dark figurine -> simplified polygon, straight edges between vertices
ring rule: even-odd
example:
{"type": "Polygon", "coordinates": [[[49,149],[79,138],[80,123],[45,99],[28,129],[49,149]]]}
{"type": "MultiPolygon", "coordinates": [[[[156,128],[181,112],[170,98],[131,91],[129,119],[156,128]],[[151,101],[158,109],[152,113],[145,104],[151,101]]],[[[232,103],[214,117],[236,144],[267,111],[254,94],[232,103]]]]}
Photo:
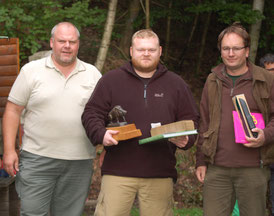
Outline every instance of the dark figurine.
{"type": "Polygon", "coordinates": [[[109,112],[108,116],[109,124],[106,126],[111,127],[122,126],[127,124],[127,123],[125,119],[125,115],[127,112],[127,111],[123,109],[120,105],[115,105],[117,106],[114,106],[112,110],[109,112]]]}

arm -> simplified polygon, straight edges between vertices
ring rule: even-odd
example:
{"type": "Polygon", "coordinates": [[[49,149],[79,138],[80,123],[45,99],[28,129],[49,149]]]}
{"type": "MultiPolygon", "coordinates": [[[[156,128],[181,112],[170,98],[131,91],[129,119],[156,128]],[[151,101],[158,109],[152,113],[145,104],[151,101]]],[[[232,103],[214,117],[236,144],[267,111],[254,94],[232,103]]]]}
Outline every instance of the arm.
{"type": "Polygon", "coordinates": [[[113,141],[110,136],[110,132],[107,132],[106,125],[108,112],[110,111],[111,97],[108,90],[111,88],[104,82],[104,75],[99,81],[96,86],[90,98],[85,107],[84,111],[82,115],[82,123],[87,135],[89,139],[93,145],[103,144],[104,143],[108,145],[113,141]]]}
{"type": "Polygon", "coordinates": [[[2,124],[3,129],[4,151],[3,160],[5,169],[9,175],[14,176],[15,172],[19,170],[18,165],[18,158],[17,154],[15,150],[15,146],[16,138],[20,120],[20,116],[24,108],[24,106],[20,106],[8,101],[5,110],[3,117],[3,126],[2,124]]]}
{"type": "Polygon", "coordinates": [[[258,136],[255,140],[255,138],[252,138],[246,137],[247,141],[251,143],[245,144],[246,147],[252,147],[254,148],[259,147],[263,145],[267,145],[271,144],[272,145],[274,141],[274,132],[273,134],[274,128],[274,84],[272,84],[269,100],[269,120],[266,125],[266,126],[263,130],[256,128],[253,129],[254,132],[258,132],[258,136]]]}
{"type": "Polygon", "coordinates": [[[196,168],[200,166],[206,166],[206,164],[204,160],[204,155],[201,149],[204,139],[203,135],[207,130],[208,132],[209,122],[210,122],[209,115],[208,94],[208,90],[207,83],[206,83],[203,90],[200,105],[200,113],[201,117],[200,121],[198,138],[196,142],[197,147],[196,154],[196,168]]]}

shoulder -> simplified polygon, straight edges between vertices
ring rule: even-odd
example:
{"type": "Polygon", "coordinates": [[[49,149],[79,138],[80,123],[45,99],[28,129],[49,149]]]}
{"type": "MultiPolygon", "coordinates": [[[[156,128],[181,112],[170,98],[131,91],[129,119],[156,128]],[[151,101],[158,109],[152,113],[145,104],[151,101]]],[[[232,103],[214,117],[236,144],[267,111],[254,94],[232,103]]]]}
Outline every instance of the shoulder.
{"type": "Polygon", "coordinates": [[[249,62],[249,66],[250,68],[252,73],[255,80],[259,80],[265,82],[266,82],[272,85],[274,80],[274,75],[270,72],[263,68],[255,65],[256,64],[250,63],[249,62]]]}
{"type": "Polygon", "coordinates": [[[126,78],[133,75],[129,73],[131,73],[130,70],[130,68],[129,64],[125,64],[120,67],[113,69],[105,73],[104,74],[102,78],[102,79],[107,80],[109,80],[113,82],[116,80],[120,80],[124,78],[126,78]]]}
{"type": "Polygon", "coordinates": [[[91,72],[101,76],[101,74],[99,70],[93,65],[89,63],[85,62],[81,60],[77,60],[80,62],[80,70],[83,69],[87,71],[87,72],[91,72]]]}
{"type": "Polygon", "coordinates": [[[31,70],[35,71],[40,68],[41,70],[41,67],[45,67],[46,63],[46,61],[47,57],[40,59],[31,61],[26,64],[21,68],[26,71],[27,70],[31,70]]]}
{"type": "Polygon", "coordinates": [[[177,84],[175,83],[182,85],[180,84],[187,85],[184,79],[178,74],[172,71],[168,70],[164,72],[163,73],[162,77],[166,80],[172,82],[173,84],[177,84]]]}

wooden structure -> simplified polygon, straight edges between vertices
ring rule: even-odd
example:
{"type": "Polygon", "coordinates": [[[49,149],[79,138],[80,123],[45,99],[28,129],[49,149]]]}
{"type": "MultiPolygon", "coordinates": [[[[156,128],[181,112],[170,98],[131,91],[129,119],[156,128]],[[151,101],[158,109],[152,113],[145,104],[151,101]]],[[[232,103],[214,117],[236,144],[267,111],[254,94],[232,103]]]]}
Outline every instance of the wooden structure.
{"type": "MultiPolygon", "coordinates": [[[[19,38],[0,38],[0,122],[3,115],[4,110],[10,90],[19,72],[20,65],[19,62],[19,38]]],[[[15,189],[14,178],[10,177],[0,177],[0,215],[19,216],[19,211],[18,202],[19,204],[17,193],[16,195],[15,189]]],[[[0,140],[0,155],[1,153],[2,138],[0,140]]],[[[0,133],[0,138],[2,136],[1,131],[0,133]]]]}
{"type": "Polygon", "coordinates": [[[19,213],[20,204],[19,199],[15,190],[14,178],[10,177],[6,178],[1,178],[0,176],[0,215],[7,216],[19,216],[20,212],[19,213]]]}
{"type": "Polygon", "coordinates": [[[17,38],[0,38],[0,119],[3,115],[4,107],[5,107],[8,95],[10,91],[11,87],[15,80],[19,72],[20,65],[19,64],[19,39],[17,38]]]}

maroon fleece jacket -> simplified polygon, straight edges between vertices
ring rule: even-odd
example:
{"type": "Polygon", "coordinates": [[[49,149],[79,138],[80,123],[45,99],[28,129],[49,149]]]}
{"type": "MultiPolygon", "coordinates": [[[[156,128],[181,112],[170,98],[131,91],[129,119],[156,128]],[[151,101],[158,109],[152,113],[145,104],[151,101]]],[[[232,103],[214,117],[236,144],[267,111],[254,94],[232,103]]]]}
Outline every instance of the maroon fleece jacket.
{"type": "MultiPolygon", "coordinates": [[[[107,116],[111,109],[116,105],[120,105],[127,111],[126,120],[129,123],[135,123],[136,127],[142,131],[143,136],[124,141],[120,141],[118,145],[105,147],[106,153],[102,167],[102,175],[106,174],[119,176],[149,178],[161,178],[172,177],[176,182],[177,174],[175,167],[176,163],[175,153],[177,147],[172,143],[165,140],[139,145],[137,140],[145,138],[150,136],[151,123],[155,123],[160,122],[162,125],[181,120],[193,120],[196,128],[199,120],[199,116],[194,99],[188,87],[182,78],[176,74],[167,70],[163,65],[159,64],[155,73],[146,85],[138,76],[133,69],[131,62],[130,62],[120,68],[107,72],[99,81],[95,89],[84,110],[82,117],[82,122],[88,137],[93,145],[102,144],[103,138],[106,131],[107,120],[107,116]]],[[[194,143],[196,136],[192,135],[189,138],[189,142],[184,149],[190,148],[194,143]]]]}

